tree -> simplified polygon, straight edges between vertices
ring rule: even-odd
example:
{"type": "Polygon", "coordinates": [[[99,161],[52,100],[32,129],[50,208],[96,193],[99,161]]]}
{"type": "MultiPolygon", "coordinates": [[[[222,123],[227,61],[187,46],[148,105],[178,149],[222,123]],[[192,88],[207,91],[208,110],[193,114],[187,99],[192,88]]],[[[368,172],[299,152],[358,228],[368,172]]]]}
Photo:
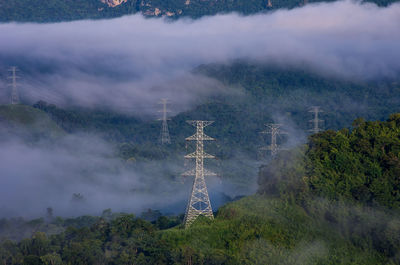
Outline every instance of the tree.
{"type": "Polygon", "coordinates": [[[55,253],[50,253],[41,257],[42,262],[46,265],[63,265],[62,260],[59,254],[55,253]]]}

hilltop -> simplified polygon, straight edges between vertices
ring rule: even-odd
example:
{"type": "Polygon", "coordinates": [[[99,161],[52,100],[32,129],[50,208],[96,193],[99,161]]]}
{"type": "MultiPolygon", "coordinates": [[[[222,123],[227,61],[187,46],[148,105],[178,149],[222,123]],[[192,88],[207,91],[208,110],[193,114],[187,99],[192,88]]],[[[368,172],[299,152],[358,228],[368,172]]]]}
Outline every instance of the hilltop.
{"type": "Polygon", "coordinates": [[[10,135],[19,136],[25,139],[52,138],[60,136],[65,134],[65,131],[58,126],[49,116],[48,114],[36,108],[26,105],[21,105],[0,105],[0,126],[2,134],[10,135]]]}
{"type": "MultiPolygon", "coordinates": [[[[238,0],[234,1],[228,0],[209,1],[199,0],[171,0],[167,1],[155,0],[78,0],[74,1],[64,0],[0,0],[0,22],[9,22],[13,21],[24,22],[52,22],[67,21],[83,19],[98,19],[119,17],[124,15],[140,13],[148,17],[168,17],[176,19],[182,17],[198,18],[203,16],[214,15],[220,13],[236,12],[247,15],[274,10],[281,8],[293,8],[302,6],[306,3],[323,2],[318,0],[307,1],[303,0],[299,0],[271,1],[272,6],[268,6],[268,1],[264,0],[238,0]]],[[[371,0],[369,1],[381,6],[386,6],[399,0],[371,0]]]]}

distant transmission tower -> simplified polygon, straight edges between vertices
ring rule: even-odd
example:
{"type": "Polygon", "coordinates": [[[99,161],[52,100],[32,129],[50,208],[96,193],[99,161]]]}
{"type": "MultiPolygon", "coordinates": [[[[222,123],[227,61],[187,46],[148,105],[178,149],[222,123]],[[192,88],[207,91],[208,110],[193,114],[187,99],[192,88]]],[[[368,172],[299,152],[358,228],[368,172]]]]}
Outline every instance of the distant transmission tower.
{"type": "Polygon", "coordinates": [[[163,108],[162,109],[160,112],[162,112],[162,118],[159,120],[162,120],[162,126],[160,136],[160,140],[161,144],[169,144],[171,143],[168,126],[167,120],[168,121],[167,115],[168,111],[167,108],[168,100],[166,99],[161,99],[160,105],[161,104],[163,108]]]}
{"type": "Polygon", "coordinates": [[[262,147],[261,150],[268,150],[271,152],[271,156],[274,157],[275,157],[280,149],[280,148],[277,142],[277,136],[283,134],[287,134],[287,133],[281,130],[282,124],[265,124],[266,127],[267,125],[267,130],[266,130],[260,133],[266,134],[270,134],[271,136],[270,146],[262,147]]]}
{"type": "Polygon", "coordinates": [[[216,174],[204,168],[204,159],[207,158],[211,159],[216,157],[204,152],[204,141],[210,141],[214,139],[204,134],[204,128],[214,122],[212,121],[203,121],[195,120],[193,121],[186,121],[190,124],[196,127],[196,134],[185,139],[188,141],[196,141],[196,151],[185,156],[186,159],[195,159],[196,164],[195,168],[184,173],[183,176],[195,176],[191,194],[187,207],[184,221],[185,227],[189,227],[199,215],[203,215],[213,220],[213,214],[207,189],[205,180],[205,176],[215,176],[216,174]]]}
{"type": "Polygon", "coordinates": [[[308,111],[314,114],[314,118],[308,122],[311,122],[313,124],[313,128],[309,131],[313,133],[317,133],[321,131],[323,131],[322,130],[319,125],[321,124],[319,123],[324,121],[322,120],[320,120],[319,117],[319,113],[323,112],[320,108],[319,106],[314,106],[308,111]]]}
{"type": "Polygon", "coordinates": [[[19,78],[17,75],[18,68],[15,66],[13,66],[9,68],[9,72],[12,74],[8,77],[11,81],[11,83],[10,85],[12,89],[11,98],[11,104],[18,104],[19,102],[19,97],[17,87],[17,79],[19,78]]]}

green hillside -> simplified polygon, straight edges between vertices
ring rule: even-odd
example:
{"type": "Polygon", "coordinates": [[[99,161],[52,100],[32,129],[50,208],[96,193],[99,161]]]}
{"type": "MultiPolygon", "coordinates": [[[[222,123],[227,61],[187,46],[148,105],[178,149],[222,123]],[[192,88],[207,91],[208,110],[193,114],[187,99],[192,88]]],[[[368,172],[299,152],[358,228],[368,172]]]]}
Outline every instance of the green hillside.
{"type": "MultiPolygon", "coordinates": [[[[21,22],[47,22],[66,21],[82,19],[94,19],[118,17],[129,14],[141,13],[148,17],[161,16],[168,16],[172,18],[187,17],[197,18],[208,15],[214,15],[218,13],[237,12],[244,14],[252,14],[282,8],[292,8],[302,6],[305,0],[285,0],[276,1],[272,0],[272,7],[267,7],[267,0],[221,0],[215,1],[193,0],[188,1],[184,0],[128,0],[127,2],[115,7],[109,7],[98,0],[77,0],[73,1],[67,0],[0,0],[0,22],[20,21],[21,22]]],[[[370,0],[381,6],[385,6],[398,0],[370,0]]],[[[313,0],[307,2],[321,2],[313,0]]]]}
{"type": "Polygon", "coordinates": [[[36,108],[30,106],[24,105],[0,105],[0,123],[1,133],[10,134],[16,136],[18,135],[25,139],[52,138],[63,135],[65,134],[64,130],[59,127],[48,115],[48,114],[36,108]]]}

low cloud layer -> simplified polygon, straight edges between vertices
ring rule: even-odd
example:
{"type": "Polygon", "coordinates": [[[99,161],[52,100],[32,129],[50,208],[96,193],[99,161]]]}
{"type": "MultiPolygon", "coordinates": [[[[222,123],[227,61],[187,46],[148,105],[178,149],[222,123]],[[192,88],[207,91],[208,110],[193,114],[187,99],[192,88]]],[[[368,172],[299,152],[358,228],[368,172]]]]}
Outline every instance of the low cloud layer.
{"type": "Polygon", "coordinates": [[[73,104],[87,106],[110,106],[120,110],[147,113],[154,112],[154,105],[160,97],[168,97],[176,107],[176,112],[181,111],[200,98],[217,93],[227,93],[227,89],[215,80],[188,74],[196,65],[212,63],[226,63],[235,59],[242,58],[286,66],[306,66],[326,74],[359,79],[394,78],[400,74],[400,3],[381,9],[373,4],[363,4],[347,1],[329,3],[311,4],[301,8],[243,17],[236,14],[212,16],[193,21],[184,19],[172,22],[164,19],[147,19],[139,15],[129,16],[111,20],[73,22],[50,24],[0,24],[0,55],[2,72],[9,65],[19,65],[22,71],[21,89],[25,97],[33,101],[41,99],[58,104],[73,104]]]}
{"type": "MultiPolygon", "coordinates": [[[[143,161],[125,161],[117,156],[118,151],[115,146],[93,135],[82,134],[59,136],[56,141],[48,140],[41,140],[37,142],[27,142],[20,137],[11,136],[3,133],[0,142],[0,166],[1,170],[0,187],[0,218],[7,217],[35,217],[44,216],[48,207],[52,208],[57,216],[99,215],[105,209],[111,208],[114,212],[126,212],[139,214],[149,208],[160,210],[164,213],[180,214],[184,212],[193,181],[193,177],[188,177],[185,182],[181,175],[185,170],[183,159],[143,161]]],[[[230,179],[212,178],[206,179],[214,211],[232,197],[250,193],[255,191],[255,187],[234,182],[230,179]]],[[[230,168],[237,163],[237,157],[225,162],[225,166],[230,168]]],[[[246,166],[250,166],[250,161],[241,163],[246,166]]],[[[254,180],[247,181],[255,184],[254,180]]],[[[253,171],[258,167],[254,166],[253,171]]]]}
{"type": "MultiPolygon", "coordinates": [[[[30,217],[44,214],[47,207],[52,207],[56,215],[66,216],[88,214],[100,214],[103,209],[111,208],[116,211],[122,211],[139,213],[147,208],[165,209],[185,201],[187,195],[181,184],[173,179],[165,177],[180,171],[178,164],[164,164],[160,162],[146,162],[147,173],[139,164],[133,165],[115,158],[115,148],[94,136],[74,135],[63,137],[53,144],[45,141],[32,145],[15,138],[1,143],[2,147],[0,151],[2,174],[0,181],[0,217],[11,216],[25,216],[30,217]],[[163,195],[169,197],[168,201],[163,199],[163,195]]],[[[172,211],[182,212],[184,208],[176,207],[172,211]]]]}

